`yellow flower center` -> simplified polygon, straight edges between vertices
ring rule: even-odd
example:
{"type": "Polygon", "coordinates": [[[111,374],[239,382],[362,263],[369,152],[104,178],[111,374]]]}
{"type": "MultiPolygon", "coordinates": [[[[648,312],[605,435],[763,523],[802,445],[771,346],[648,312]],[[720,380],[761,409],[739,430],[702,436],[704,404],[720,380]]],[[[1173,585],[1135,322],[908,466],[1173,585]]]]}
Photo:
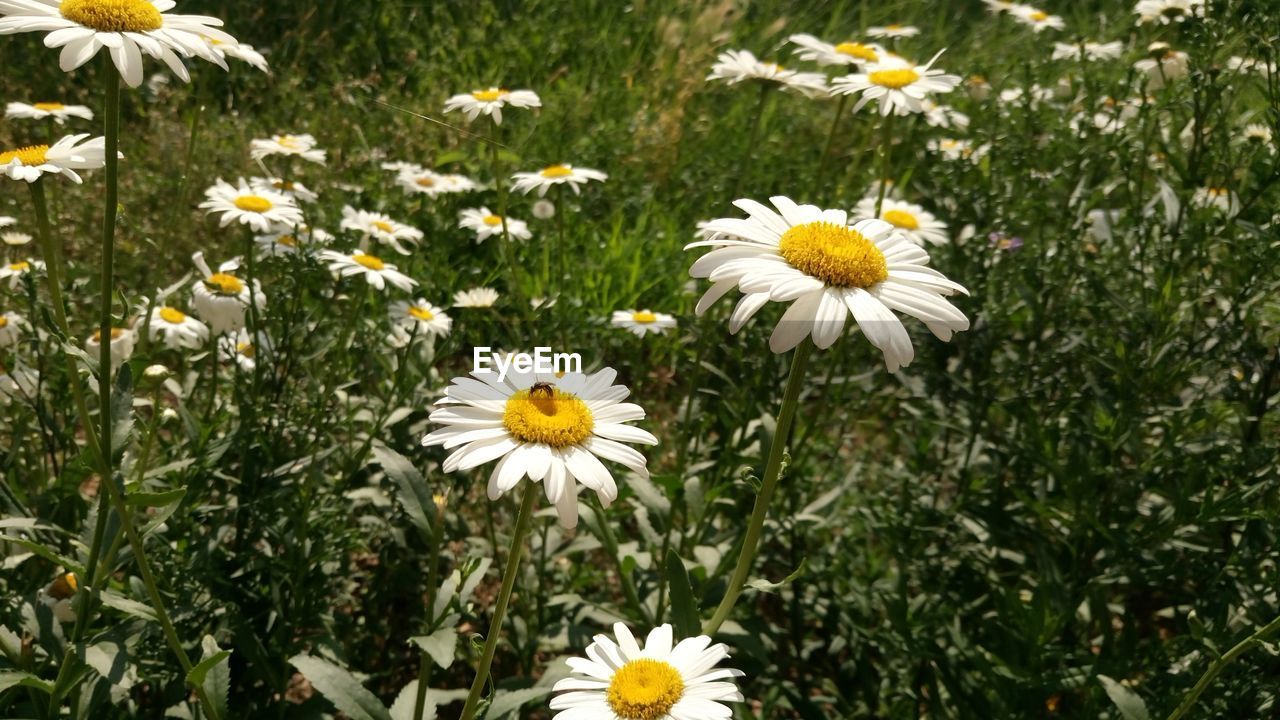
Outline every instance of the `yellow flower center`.
{"type": "Polygon", "coordinates": [[[628,662],[614,674],[606,693],[606,701],[614,713],[625,720],[655,720],[665,716],[684,694],[685,686],[680,672],[667,662],[651,659],[639,659],[628,662]]]}
{"type": "Polygon", "coordinates": [[[580,444],[590,437],[595,424],[592,415],[586,404],[574,395],[540,385],[514,394],[507,401],[503,416],[503,424],[515,439],[523,442],[544,444],[557,448],[561,448],[580,444]]]}
{"type": "Polygon", "coordinates": [[[38,110],[49,112],[60,110],[64,108],[64,104],[56,102],[38,102],[33,104],[33,107],[38,110]]]}
{"type": "Polygon", "coordinates": [[[381,271],[385,269],[385,263],[375,256],[360,253],[356,253],[350,258],[355,262],[360,265],[371,270],[377,271],[381,271]]]}
{"type": "Polygon", "coordinates": [[[474,99],[483,102],[492,102],[497,100],[508,94],[508,91],[496,88],[492,88],[487,90],[475,91],[471,93],[474,99]]]}
{"type": "Polygon", "coordinates": [[[273,183],[273,186],[277,189],[283,191],[291,191],[295,189],[295,182],[283,180],[278,180],[273,183]]]}
{"type": "Polygon", "coordinates": [[[9,270],[16,273],[27,272],[30,268],[30,263],[25,261],[18,261],[7,266],[9,270]]]}
{"type": "Polygon", "coordinates": [[[418,186],[430,188],[436,185],[436,180],[430,177],[425,176],[416,179],[415,182],[418,186]]]}
{"type": "Polygon", "coordinates": [[[1049,14],[1043,11],[1037,10],[1029,14],[1030,19],[1036,22],[1043,22],[1049,18],[1049,14]]]}
{"type": "Polygon", "coordinates": [[[0,315],[0,330],[8,326],[9,322],[8,318],[3,315],[0,315]]]}
{"type": "Polygon", "coordinates": [[[491,227],[498,226],[502,224],[502,217],[494,215],[488,215],[481,220],[486,225],[491,227]]]}
{"type": "Polygon", "coordinates": [[[894,24],[885,26],[885,29],[891,31],[900,31],[903,27],[902,25],[894,24]]]}
{"type": "Polygon", "coordinates": [[[870,240],[854,229],[826,222],[819,221],[791,227],[782,237],[779,244],[779,253],[793,267],[832,286],[868,288],[888,278],[887,262],[883,254],[870,240]]]}
{"type": "Polygon", "coordinates": [[[1228,194],[1228,190],[1224,188],[1208,188],[1207,191],[1208,196],[1214,198],[1223,197],[1228,194]]]}
{"type": "Polygon", "coordinates": [[[245,342],[239,342],[236,347],[237,353],[244,357],[251,359],[255,358],[256,351],[253,344],[245,342]]]}
{"type": "Polygon", "coordinates": [[[835,52],[852,57],[868,61],[874,62],[878,60],[878,54],[871,48],[856,42],[843,42],[835,47],[835,52]]]}
{"type": "MultiPolygon", "coordinates": [[[[110,331],[110,338],[111,342],[118,340],[123,334],[123,330],[119,328],[112,328],[110,331]]],[[[96,330],[92,336],[93,342],[97,343],[101,343],[101,330],[96,330]]]]}
{"type": "Polygon", "coordinates": [[[223,273],[216,273],[205,279],[205,284],[208,289],[218,294],[228,296],[234,296],[238,295],[244,290],[244,284],[239,279],[229,274],[223,273]]]}
{"type": "Polygon", "coordinates": [[[244,195],[236,198],[234,202],[235,206],[241,210],[254,213],[263,213],[271,210],[273,206],[272,202],[260,196],[254,195],[244,195]]]}
{"type": "Polygon", "coordinates": [[[881,219],[899,228],[910,230],[915,230],[919,228],[919,221],[914,215],[908,212],[900,210],[889,210],[882,213],[881,219]]]}
{"type": "Polygon", "coordinates": [[[418,320],[425,322],[429,322],[435,317],[433,313],[425,307],[414,305],[410,305],[408,309],[409,315],[418,320]]]}
{"type": "Polygon", "coordinates": [[[633,314],[633,321],[637,323],[648,324],[656,322],[657,318],[655,314],[649,311],[639,311],[634,313],[633,314]]]}
{"type": "Polygon", "coordinates": [[[161,308],[159,312],[160,317],[166,322],[171,324],[178,325],[183,324],[187,317],[184,313],[174,308],[165,306],[161,308]]]}
{"type": "Polygon", "coordinates": [[[73,596],[78,591],[78,579],[74,572],[68,572],[56,578],[50,586],[48,591],[50,596],[58,600],[64,600],[73,596]]]}
{"type": "Polygon", "coordinates": [[[286,247],[295,248],[299,245],[298,241],[293,235],[283,235],[276,238],[275,242],[286,247]]]}
{"type": "Polygon", "coordinates": [[[16,159],[20,164],[28,166],[42,165],[46,159],[46,154],[49,149],[49,145],[34,145],[0,153],[0,165],[8,164],[16,159]]]}
{"type": "Polygon", "coordinates": [[[286,149],[295,150],[301,149],[302,145],[301,141],[293,135],[285,135],[278,138],[277,143],[286,149]]]}
{"type": "Polygon", "coordinates": [[[561,178],[570,176],[572,173],[572,169],[565,165],[561,164],[547,167],[541,171],[541,176],[548,178],[561,178]]]}
{"type": "MultiPolygon", "coordinates": [[[[378,220],[371,223],[372,227],[385,233],[394,233],[394,227],[389,222],[378,220]]],[[[421,180],[418,184],[422,184],[421,180]]]]}
{"type": "Polygon", "coordinates": [[[872,72],[868,75],[868,80],[873,84],[894,89],[899,89],[910,85],[918,80],[920,76],[915,70],[908,68],[899,68],[901,69],[880,70],[872,72]]]}
{"type": "Polygon", "coordinates": [[[99,32],[144,32],[157,30],[163,27],[163,15],[152,3],[145,0],[61,0],[60,13],[66,19],[99,32]]]}

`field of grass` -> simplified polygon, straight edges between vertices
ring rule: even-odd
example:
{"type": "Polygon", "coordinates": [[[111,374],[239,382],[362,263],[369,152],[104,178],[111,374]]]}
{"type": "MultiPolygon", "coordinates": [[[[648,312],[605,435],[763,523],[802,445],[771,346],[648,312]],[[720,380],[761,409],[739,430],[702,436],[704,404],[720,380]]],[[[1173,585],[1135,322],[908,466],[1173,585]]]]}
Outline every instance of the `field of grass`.
{"type": "MultiPolygon", "coordinates": [[[[562,712],[562,720],[761,718],[1280,718],[1280,271],[1280,6],[1260,0],[1208,0],[1201,17],[1140,23],[1130,0],[1057,1],[1043,10],[1064,27],[1034,29],[1022,8],[994,13],[984,1],[552,0],[452,2],[180,0],[174,12],[216,15],[235,38],[264,52],[271,71],[188,58],[189,85],[150,56],[139,88],[120,87],[118,188],[105,167],[25,183],[6,174],[6,151],[103,130],[114,73],[107,52],[68,73],[38,31],[0,34],[0,102],[85,104],[95,120],[0,119],[0,236],[0,476],[0,718],[549,718],[568,664],[621,621],[639,638],[669,622],[677,640],[707,634],[726,646],[742,700],[668,714],[562,712]],[[771,301],[736,334],[729,327],[738,289],[700,315],[699,222],[747,215],[732,201],[777,197],[873,217],[898,200],[917,204],[947,225],[928,265],[968,290],[949,298],[969,323],[946,342],[902,312],[915,360],[895,373],[853,319],[828,349],[770,350],[784,307],[771,301]],[[587,374],[611,367],[645,415],[629,443],[645,456],[646,473],[606,459],[619,493],[608,507],[583,488],[575,528],[527,477],[495,501],[486,492],[496,462],[445,470],[451,449],[422,445],[447,386],[473,370],[474,347],[527,352],[540,345],[580,354],[587,374]],[[708,80],[720,52],[746,48],[764,61],[833,78],[858,71],[799,59],[793,34],[880,47],[960,77],[937,113],[885,116],[849,97],[810,96],[769,80],[708,80]],[[310,188],[301,251],[270,253],[253,229],[206,212],[206,188],[244,177],[278,177],[310,188]],[[256,291],[238,317],[253,331],[178,350],[152,338],[151,310],[166,304],[208,323],[194,295],[213,287],[191,258],[197,252],[256,291]],[[320,251],[367,249],[418,283],[411,291],[335,276],[320,251]],[[442,110],[448,97],[494,86],[537,92],[540,109],[503,108],[503,123],[442,110]],[[510,176],[563,163],[603,171],[608,179],[540,195],[512,190],[510,176]],[[380,212],[423,233],[400,253],[342,225],[345,207],[380,212]],[[383,164],[400,162],[471,179],[471,191],[408,194],[383,164]],[[104,298],[113,325],[138,341],[103,393],[97,347],[104,298]],[[531,240],[476,239],[458,213],[479,206],[528,223],[531,240]],[[280,154],[251,158],[252,140],[310,133],[326,162],[280,154]],[[616,310],[672,314],[676,328],[639,337],[610,322],[616,310]],[[408,321],[398,302],[421,299],[452,321],[445,333],[408,321]],[[1116,57],[1055,59],[1055,43],[1117,42],[1116,57]],[[492,307],[455,307],[455,294],[482,286],[498,291],[492,307]],[[914,25],[916,36],[873,40],[872,27],[914,25]],[[1186,52],[1186,64],[1141,65],[1164,49],[1186,52]],[[107,240],[104,207],[118,211],[107,240]]],[[[0,33],[16,8],[54,0],[0,0],[0,33]]],[[[62,0],[115,9],[145,0],[62,0]]],[[[541,412],[561,395],[525,398],[541,412]]]]}

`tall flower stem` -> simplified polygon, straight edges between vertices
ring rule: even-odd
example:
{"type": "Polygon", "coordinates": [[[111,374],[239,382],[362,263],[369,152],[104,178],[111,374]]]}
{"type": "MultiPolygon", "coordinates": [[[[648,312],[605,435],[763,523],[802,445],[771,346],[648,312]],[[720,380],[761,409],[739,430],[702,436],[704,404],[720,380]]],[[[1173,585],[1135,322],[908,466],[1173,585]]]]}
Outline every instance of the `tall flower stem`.
{"type": "Polygon", "coordinates": [[[1197,702],[1201,695],[1226,666],[1251,649],[1261,644],[1270,636],[1280,630],[1280,616],[1273,620],[1233,647],[1211,664],[1192,689],[1184,698],[1177,708],[1169,715],[1167,720],[1179,720],[1186,715],[1197,702]]]}
{"type": "Polygon", "coordinates": [[[770,83],[761,81],[760,86],[760,92],[747,137],[747,145],[742,151],[729,196],[732,199],[738,199],[742,179],[748,167],[757,143],[772,87],[770,83]]]}
{"type": "MultiPolygon", "coordinates": [[[[425,600],[425,606],[430,616],[427,630],[433,633],[440,618],[434,616],[434,611],[440,562],[439,551],[443,531],[444,515],[444,502],[437,500],[436,506],[435,522],[431,525],[430,546],[427,556],[430,560],[427,578],[427,594],[425,600]]],[[[425,710],[426,699],[433,661],[426,651],[421,651],[414,709],[413,720],[422,720],[425,710]]]]}
{"type": "Polygon", "coordinates": [[[723,599],[711,619],[704,624],[702,634],[710,636],[715,634],[732,610],[742,592],[753,564],[770,503],[775,493],[780,476],[788,437],[794,421],[800,395],[813,345],[806,339],[795,349],[760,490],[757,496],[737,564],[723,599]]]}
{"type": "Polygon", "coordinates": [[[523,549],[524,541],[531,527],[536,488],[529,480],[525,485],[521,504],[512,536],[501,586],[474,681],[468,694],[460,720],[473,720],[487,680],[516,578],[523,549]]]}
{"type": "Polygon", "coordinates": [[[818,202],[817,194],[821,191],[825,177],[825,172],[828,165],[835,138],[846,108],[849,95],[840,95],[834,117],[819,162],[814,178],[814,183],[810,196],[807,200],[811,202],[818,202]]]}
{"type": "Polygon", "coordinates": [[[490,163],[497,199],[497,211],[502,220],[502,229],[500,253],[507,268],[509,289],[516,298],[522,296],[514,250],[509,233],[507,216],[508,208],[508,192],[501,166],[499,126],[495,125],[489,144],[490,163]]]}
{"type": "Polygon", "coordinates": [[[882,137],[879,149],[880,159],[879,186],[877,201],[875,206],[876,218],[880,217],[883,204],[889,182],[889,172],[890,148],[892,137],[892,131],[896,112],[892,112],[885,117],[882,126],[882,137]]]}

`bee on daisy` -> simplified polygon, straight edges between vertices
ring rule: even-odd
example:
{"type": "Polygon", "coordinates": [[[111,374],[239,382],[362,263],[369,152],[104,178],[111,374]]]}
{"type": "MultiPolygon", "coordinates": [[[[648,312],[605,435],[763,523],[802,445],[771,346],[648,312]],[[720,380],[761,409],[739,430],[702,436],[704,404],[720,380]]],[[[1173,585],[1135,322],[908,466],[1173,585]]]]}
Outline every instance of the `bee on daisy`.
{"type": "Polygon", "coordinates": [[[0,349],[9,348],[16,344],[25,331],[29,330],[30,326],[23,316],[13,311],[6,311],[0,314],[0,349]]]}
{"type": "Polygon", "coordinates": [[[865,44],[853,41],[847,41],[836,44],[827,43],[810,34],[794,34],[789,37],[789,42],[798,46],[794,53],[802,60],[814,62],[822,66],[860,65],[878,62],[886,52],[882,47],[874,44],[865,44]]]}
{"type": "Polygon", "coordinates": [[[457,111],[463,112],[469,121],[473,121],[481,115],[489,116],[499,126],[503,120],[502,109],[507,106],[524,109],[541,108],[541,101],[538,95],[530,90],[508,90],[497,86],[452,96],[446,102],[443,109],[445,113],[457,111]]]}
{"type": "MultiPolygon", "coordinates": [[[[480,243],[491,237],[502,237],[504,230],[504,218],[493,213],[486,207],[463,209],[460,214],[459,228],[474,231],[476,242],[480,243]]],[[[516,240],[527,240],[533,237],[526,222],[507,217],[505,221],[506,232],[509,237],[516,240]]]]}
{"type": "Polygon", "coordinates": [[[358,250],[350,254],[324,249],[319,255],[320,259],[327,262],[330,270],[336,276],[344,278],[349,277],[363,276],[368,284],[381,291],[389,285],[405,291],[410,292],[419,283],[398,271],[395,265],[387,263],[378,257],[358,250]]]}
{"type": "Polygon", "coordinates": [[[706,80],[722,80],[732,85],[747,81],[757,81],[770,83],[811,96],[823,94],[827,91],[827,77],[820,73],[799,72],[785,68],[778,64],[760,61],[754,54],[746,50],[731,50],[720,54],[706,80]]]}
{"type": "Polygon", "coordinates": [[[151,311],[148,323],[150,341],[160,342],[167,348],[173,350],[195,350],[204,346],[209,337],[209,327],[199,320],[176,308],[166,305],[159,305],[151,311]]]}
{"type": "Polygon", "coordinates": [[[8,279],[10,290],[16,289],[25,277],[34,271],[42,272],[46,269],[43,262],[30,259],[23,259],[14,261],[0,267],[0,281],[8,279]]]}
{"type": "Polygon", "coordinates": [[[592,181],[603,182],[609,177],[606,173],[593,169],[577,167],[567,164],[555,164],[536,172],[521,172],[513,175],[514,189],[525,194],[535,190],[543,197],[551,187],[567,184],[578,195],[581,191],[580,187],[592,181]]]}
{"type": "MultiPolygon", "coordinates": [[[[922,246],[926,244],[943,245],[949,242],[947,225],[919,205],[885,197],[880,208],[879,219],[887,222],[914,244],[922,246]]],[[[878,193],[863,198],[854,209],[853,215],[858,218],[875,218],[878,198],[878,193]]]]}
{"type": "Polygon", "coordinates": [[[250,142],[250,155],[253,160],[262,160],[271,156],[298,157],[307,162],[324,165],[327,159],[327,151],[317,147],[317,141],[315,137],[309,134],[278,134],[266,139],[255,139],[250,142]]]}
{"type": "MultiPolygon", "coordinates": [[[[135,348],[136,336],[133,330],[129,328],[112,327],[109,334],[109,353],[113,372],[123,363],[131,357],[135,348]]],[[[85,349],[89,356],[96,359],[100,356],[101,341],[102,335],[100,330],[95,330],[91,336],[85,341],[85,349]]]]}
{"type": "Polygon", "coordinates": [[[850,223],[847,212],[797,204],[782,195],[771,198],[772,208],[746,198],[735,202],[749,217],[713,220],[707,228],[742,239],[729,240],[718,237],[692,243],[686,248],[715,248],[692,264],[690,276],[709,279],[713,284],[696,306],[699,315],[735,287],[743,294],[730,318],[730,332],[735,333],[770,301],[790,303],[770,338],[770,349],[777,354],[788,351],[810,336],[818,349],[829,348],[842,334],[849,314],[872,345],[882,351],[888,371],[896,372],[914,359],[914,347],[896,312],[920,318],[939,339],[949,341],[955,332],[969,329],[969,320],[945,298],[967,290],[928,266],[929,255],[885,220],[868,219],[850,223]]]}
{"type": "Polygon", "coordinates": [[[646,413],[639,405],[623,402],[630,390],[614,383],[618,373],[609,367],[589,375],[578,372],[536,374],[511,369],[503,379],[495,372],[473,372],[471,377],[456,377],[430,415],[430,421],[444,426],[423,437],[422,444],[428,447],[439,445],[451,451],[441,467],[445,472],[464,471],[498,460],[489,478],[488,495],[492,501],[516,487],[524,477],[543,484],[546,498],[557,510],[562,527],[576,527],[578,516],[577,496],[579,484],[594,491],[606,508],[619,496],[613,475],[600,459],[614,461],[642,476],[649,477],[644,456],[624,443],[657,444],[657,437],[629,424],[643,419],[646,413]]]}
{"type": "Polygon", "coordinates": [[[76,171],[101,169],[105,164],[105,139],[101,137],[90,139],[90,134],[78,134],[61,138],[52,145],[35,145],[0,151],[0,174],[16,181],[35,182],[47,174],[64,176],[79,185],[82,181],[76,171]]]}
{"type": "MultiPolygon", "coordinates": [[[[424,337],[443,337],[448,335],[452,326],[452,320],[442,309],[418,297],[412,301],[398,301],[391,304],[389,312],[393,325],[406,332],[396,337],[406,339],[411,336],[424,337]]],[[[392,345],[398,345],[394,340],[392,345]]]]}
{"type": "Polygon", "coordinates": [[[671,624],[665,624],[650,631],[642,648],[625,624],[618,622],[613,627],[615,640],[603,634],[596,635],[583,656],[566,660],[572,675],[557,682],[553,689],[560,694],[551,700],[549,706],[559,720],[583,720],[598,718],[615,718],[625,720],[725,720],[734,714],[726,703],[742,702],[744,698],[733,681],[744,674],[740,670],[715,667],[729,656],[729,647],[713,643],[709,636],[699,636],[676,641],[671,624]]]}
{"type": "Polygon", "coordinates": [[[191,79],[181,58],[197,57],[227,69],[225,61],[206,39],[214,39],[226,43],[236,43],[235,38],[219,29],[223,21],[213,17],[167,13],[176,5],[172,0],[0,0],[0,35],[27,32],[48,32],[43,43],[50,48],[61,48],[60,67],[66,73],[84,65],[105,48],[121,77],[129,87],[139,87],[144,77],[143,54],[160,60],[185,83],[191,79]]]}
{"type": "Polygon", "coordinates": [[[868,63],[860,73],[856,73],[835,79],[832,84],[831,94],[856,94],[860,96],[854,106],[855,112],[868,103],[878,101],[881,115],[919,113],[924,111],[923,100],[930,94],[951,92],[961,81],[960,77],[932,67],[943,52],[939,51],[927,64],[920,66],[901,58],[887,57],[876,63],[868,63]]]}
{"type": "Polygon", "coordinates": [[[221,213],[220,226],[225,227],[234,223],[246,225],[257,233],[267,233],[281,227],[291,227],[303,223],[303,214],[292,197],[278,192],[268,186],[261,185],[254,187],[240,177],[236,186],[220,179],[204,193],[207,199],[198,206],[210,213],[221,213]]]}
{"type": "Polygon", "coordinates": [[[37,102],[33,104],[18,102],[9,102],[6,106],[5,117],[16,119],[52,119],[60,125],[72,118],[90,120],[94,119],[93,111],[86,106],[78,105],[67,105],[57,102],[37,102]]]}
{"type": "Polygon", "coordinates": [[[255,301],[258,312],[265,311],[267,299],[258,280],[253,279],[253,287],[234,274],[239,268],[239,260],[232,260],[222,263],[215,274],[206,262],[202,252],[197,252],[191,257],[199,275],[193,286],[192,299],[197,313],[209,326],[212,333],[219,335],[237,330],[245,326],[246,309],[255,301]]]}
{"type": "Polygon", "coordinates": [[[360,210],[347,206],[343,210],[343,218],[340,225],[341,229],[360,233],[367,239],[371,238],[380,244],[388,246],[401,255],[409,255],[410,251],[401,243],[406,242],[417,244],[425,237],[422,231],[394,220],[388,216],[380,213],[360,210]]]}
{"type": "Polygon", "coordinates": [[[658,335],[664,334],[668,330],[676,327],[677,321],[673,316],[662,313],[655,313],[650,310],[632,310],[614,311],[610,321],[612,326],[625,329],[639,337],[643,337],[650,333],[658,335]]]}
{"type": "Polygon", "coordinates": [[[460,308],[486,308],[494,306],[501,295],[494,289],[489,287],[479,287],[456,292],[453,296],[453,307],[460,308]]]}

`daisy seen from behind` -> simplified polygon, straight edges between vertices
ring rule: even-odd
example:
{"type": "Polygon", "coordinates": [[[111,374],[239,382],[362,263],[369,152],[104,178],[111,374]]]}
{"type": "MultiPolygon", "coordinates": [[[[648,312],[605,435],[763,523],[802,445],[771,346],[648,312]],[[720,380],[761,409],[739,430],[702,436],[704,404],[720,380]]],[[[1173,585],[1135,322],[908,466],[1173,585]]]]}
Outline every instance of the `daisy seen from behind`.
{"type": "Polygon", "coordinates": [[[531,90],[509,90],[497,86],[455,95],[447,100],[444,106],[444,112],[462,111],[471,122],[479,116],[484,115],[491,117],[495,124],[501,124],[503,107],[508,106],[526,109],[538,108],[542,106],[539,96],[531,90]]]}
{"type": "Polygon", "coordinates": [[[729,656],[729,648],[723,644],[712,644],[712,639],[706,635],[683,639],[676,644],[671,624],[665,624],[650,631],[642,648],[625,624],[616,622],[613,629],[616,641],[603,634],[595,636],[584,657],[569,658],[566,662],[573,672],[571,676],[557,682],[553,690],[562,693],[551,700],[549,705],[558,720],[594,720],[601,718],[624,720],[722,720],[732,717],[732,711],[725,703],[740,702],[744,699],[733,680],[744,675],[736,669],[715,667],[729,656]]]}
{"type": "Polygon", "coordinates": [[[552,186],[567,184],[577,194],[581,193],[580,187],[591,181],[603,182],[609,177],[606,173],[593,169],[577,167],[567,164],[555,164],[534,172],[521,172],[513,175],[513,189],[526,194],[534,190],[538,191],[539,196],[544,196],[552,186]]]}
{"type": "Polygon", "coordinates": [[[915,358],[911,339],[894,311],[920,318],[939,339],[950,340],[955,331],[968,330],[969,320],[945,298],[967,290],[926,265],[930,256],[887,222],[870,218],[850,224],[847,212],[797,204],[784,196],[771,197],[772,208],[747,198],[733,203],[749,216],[716,220],[707,225],[710,230],[739,238],[734,240],[717,237],[692,243],[687,248],[710,247],[714,249],[693,263],[689,274],[713,282],[696,307],[699,315],[735,287],[743,294],[730,318],[730,332],[735,333],[770,301],[790,304],[770,336],[770,349],[776,353],[786,352],[810,336],[818,349],[828,348],[842,335],[848,315],[852,316],[870,343],[882,352],[888,371],[896,372],[915,358]]]}
{"type": "Polygon", "coordinates": [[[576,527],[578,483],[594,491],[606,508],[619,496],[613,475],[600,459],[613,461],[644,477],[648,477],[645,456],[624,443],[657,445],[657,437],[629,424],[643,419],[646,413],[639,405],[623,402],[630,392],[625,386],[615,385],[616,371],[608,367],[590,375],[579,372],[551,373],[521,372],[518,365],[501,378],[497,372],[473,372],[470,377],[455,377],[429,419],[444,426],[423,437],[423,446],[440,445],[451,451],[441,467],[445,472],[466,471],[497,460],[488,482],[488,496],[493,501],[512,489],[524,478],[543,483],[546,499],[556,506],[562,527],[576,527]]]}
{"type": "Polygon", "coordinates": [[[94,115],[91,109],[86,106],[78,105],[65,105],[59,102],[38,102],[31,104],[19,102],[9,102],[6,107],[5,117],[9,118],[22,119],[41,119],[52,118],[60,125],[65,123],[67,119],[76,118],[93,121],[94,115]]]}
{"type": "Polygon", "coordinates": [[[488,287],[478,287],[471,289],[455,292],[453,296],[453,306],[459,308],[484,308],[491,307],[496,303],[500,296],[495,289],[488,287]]]}
{"type": "Polygon", "coordinates": [[[922,100],[931,94],[951,92],[961,82],[961,78],[932,67],[943,51],[939,51],[926,65],[920,66],[902,58],[888,57],[877,63],[868,63],[863,71],[835,79],[832,84],[831,94],[860,94],[853,108],[855,112],[869,102],[878,101],[881,115],[895,113],[901,115],[923,112],[922,100]]]}

